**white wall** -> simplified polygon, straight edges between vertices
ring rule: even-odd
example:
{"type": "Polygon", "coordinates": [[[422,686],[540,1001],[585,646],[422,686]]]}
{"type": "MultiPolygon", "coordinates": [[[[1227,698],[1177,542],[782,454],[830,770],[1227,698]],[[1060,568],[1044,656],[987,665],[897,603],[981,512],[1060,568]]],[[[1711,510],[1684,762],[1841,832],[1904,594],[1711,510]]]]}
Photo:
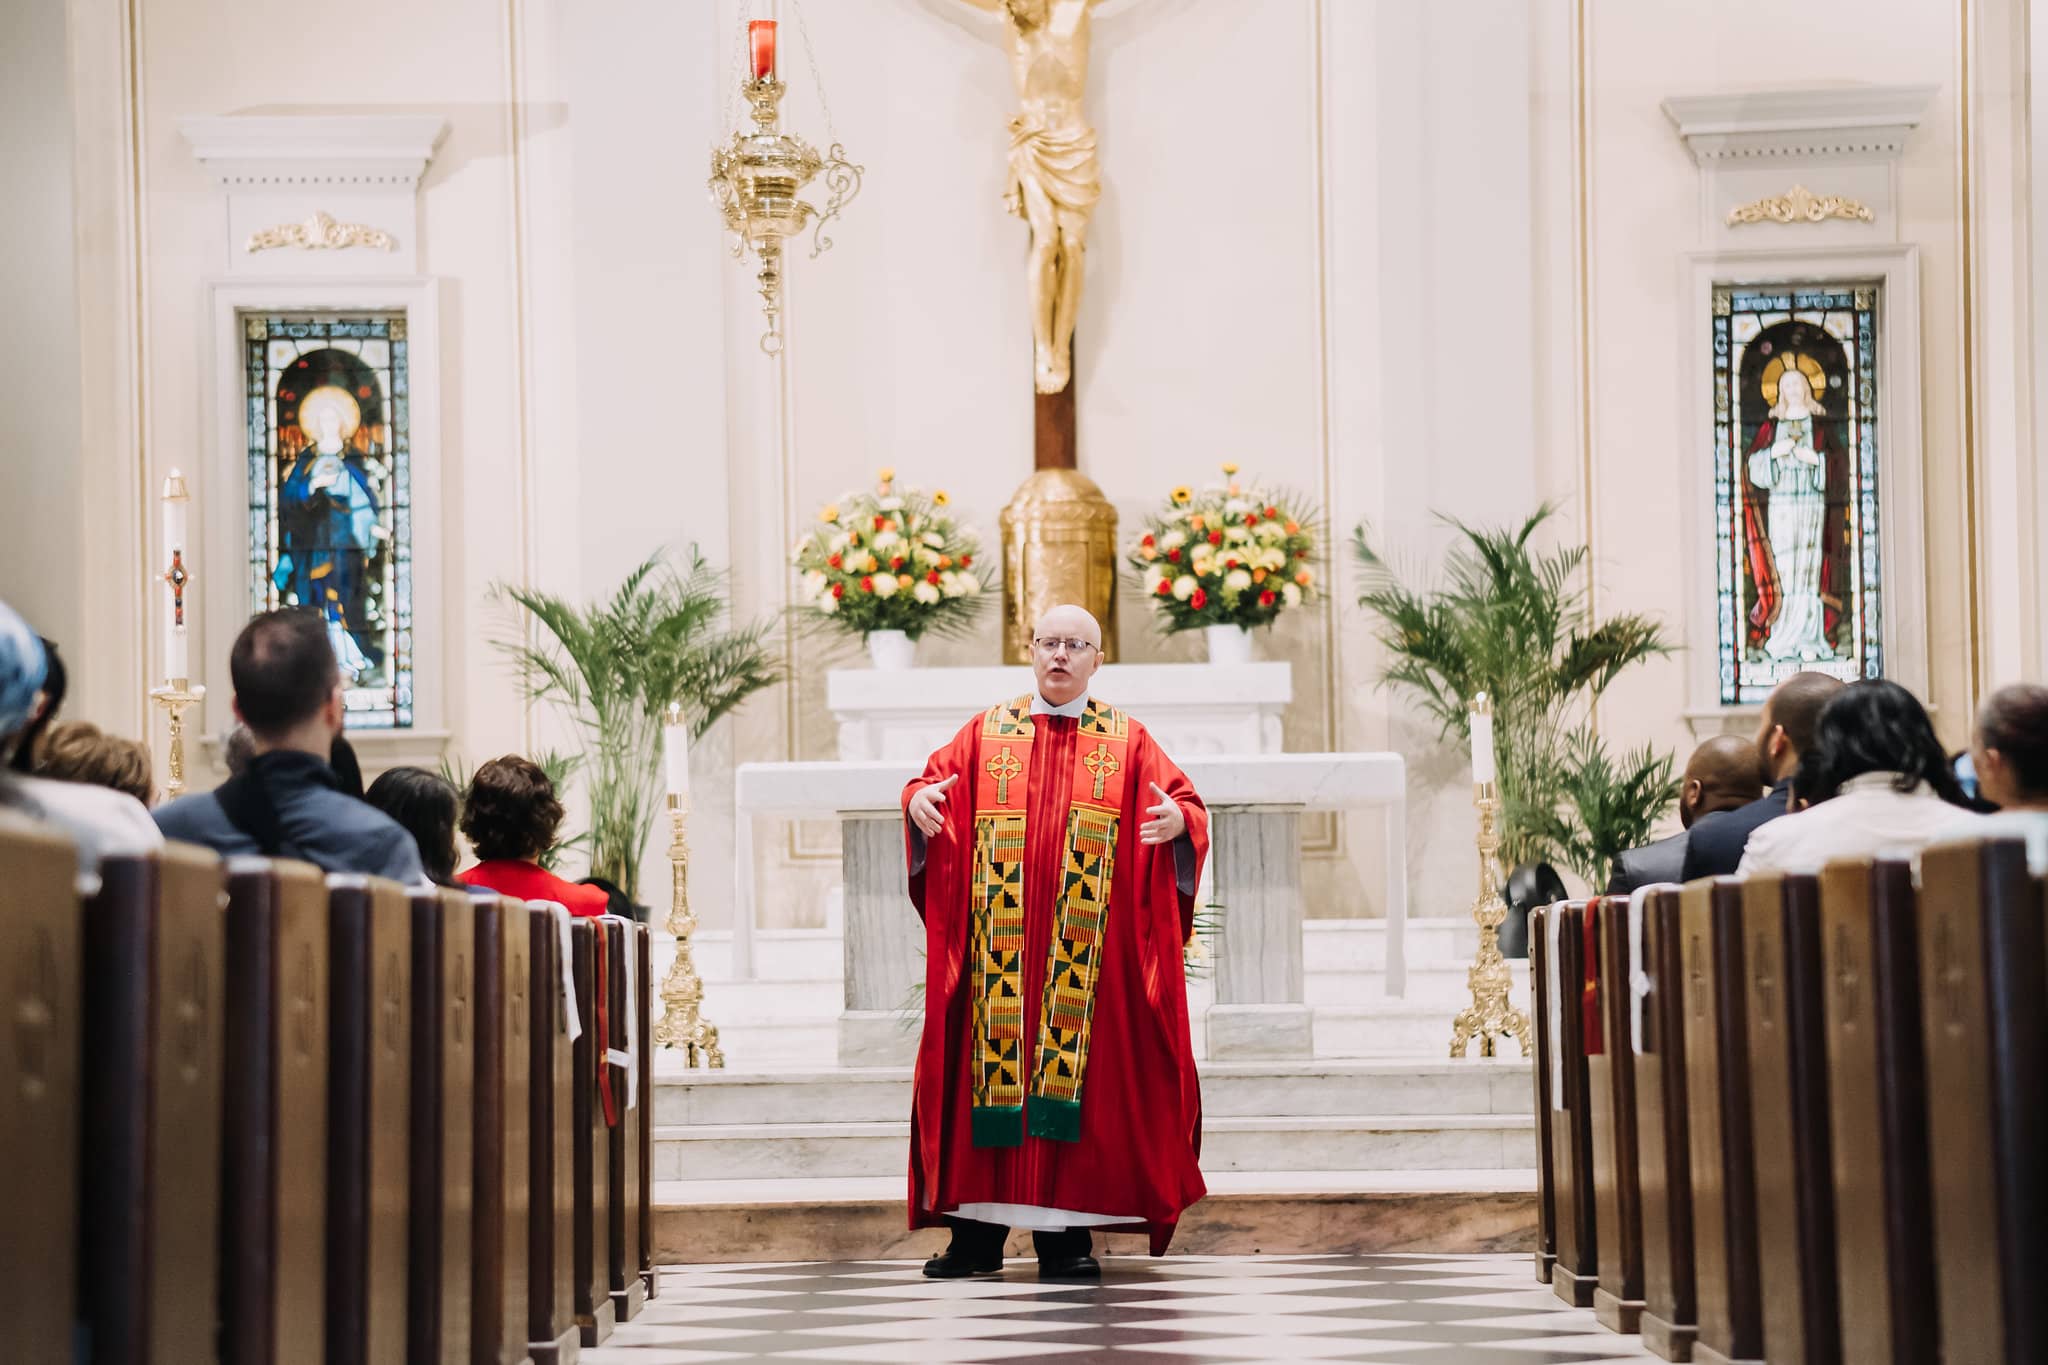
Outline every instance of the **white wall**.
{"type": "MultiPolygon", "coordinates": [[[[1935,82],[1944,92],[1908,148],[1902,175],[1905,233],[1922,248],[1929,593],[1936,702],[1951,733],[1970,704],[1969,652],[2041,599],[1993,592],[1972,628],[1968,507],[1962,492],[1958,8],[1914,0],[1699,6],[1679,0],[1109,0],[1098,13],[1089,99],[1101,136],[1105,196],[1094,221],[1078,346],[1081,461],[1128,520],[1224,459],[1319,500],[1337,531],[1330,600],[1276,630],[1270,649],[1297,665],[1289,747],[1397,748],[1412,760],[1417,912],[1462,913],[1472,895],[1463,762],[1372,682],[1378,662],[1341,541],[1361,519],[1405,562],[1426,566],[1448,541],[1433,511],[1503,522],[1554,499],[1560,539],[1591,538],[1600,608],[1656,611],[1682,636],[1678,514],[1688,462],[1677,261],[1697,244],[1696,172],[1658,107],[1667,95],[1733,86],[1862,80],[1935,82]]],[[[1000,211],[1006,118],[1015,102],[993,20],[958,0],[830,0],[805,11],[838,134],[868,178],[822,260],[791,252],[785,360],[763,359],[751,272],[726,258],[702,178],[731,101],[742,0],[571,6],[563,0],[362,1],[309,58],[302,34],[216,0],[153,0],[146,10],[70,0],[79,128],[82,355],[118,352],[129,318],[117,307],[124,230],[137,238],[135,431],[85,402],[79,484],[104,511],[109,543],[141,564],[141,492],[201,439],[204,275],[221,231],[217,197],[174,129],[179,116],[254,111],[439,112],[451,128],[422,185],[422,269],[443,280],[444,485],[446,567],[451,748],[469,761],[547,740],[484,641],[516,626],[484,605],[494,580],[596,595],[651,549],[694,542],[731,569],[744,612],[779,612],[790,600],[785,548],[813,507],[891,463],[904,479],[945,486],[994,547],[996,513],[1031,465],[1023,225],[1000,211]],[[122,201],[109,111],[133,91],[139,196],[122,201]]],[[[699,905],[713,927],[725,916],[731,762],[830,754],[821,672],[847,648],[789,625],[777,643],[796,678],[700,746],[699,905]]],[[[838,871],[833,829],[761,830],[761,886],[771,920],[809,923],[838,871]]],[[[1686,746],[1681,664],[1655,665],[1615,689],[1600,722],[1615,740],[1686,746]]],[[[1311,829],[1309,882],[1321,914],[1371,913],[1372,835],[1331,820],[1311,829]]],[[[112,677],[143,682],[148,655],[120,574],[90,566],[78,601],[112,677]]],[[[788,126],[827,140],[792,4],[752,0],[754,16],[782,13],[788,126]]],[[[1121,640],[1130,659],[1197,658],[1196,643],[1155,638],[1131,601],[1121,640]]],[[[2016,524],[1978,545],[1980,577],[2014,570],[2031,532],[2016,524]]],[[[993,618],[971,639],[930,645],[932,663],[990,660],[993,618]]],[[[210,681],[221,684],[232,622],[200,622],[210,681]]],[[[33,250],[43,279],[64,276],[63,242],[46,222],[33,250]]],[[[2012,444],[2010,487],[2037,488],[2012,444]]]]}

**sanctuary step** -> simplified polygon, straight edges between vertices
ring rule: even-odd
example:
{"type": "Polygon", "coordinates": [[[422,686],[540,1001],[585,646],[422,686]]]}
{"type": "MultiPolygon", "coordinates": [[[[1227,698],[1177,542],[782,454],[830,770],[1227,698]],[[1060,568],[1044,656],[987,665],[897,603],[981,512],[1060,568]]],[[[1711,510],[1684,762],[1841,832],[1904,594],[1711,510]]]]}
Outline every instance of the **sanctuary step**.
{"type": "MultiPolygon", "coordinates": [[[[1428,1063],[1371,1061],[1205,1065],[1203,1168],[1210,1173],[1349,1172],[1348,1189],[1372,1173],[1450,1168],[1488,1170],[1531,1169],[1535,1159],[1531,1072],[1526,1062],[1477,1061],[1428,1063]]],[[[728,1072],[656,1080],[654,1167],[656,1181],[688,1180],[700,1186],[733,1181],[901,1176],[909,1134],[910,1074],[905,1068],[750,1075],[728,1072]]]]}

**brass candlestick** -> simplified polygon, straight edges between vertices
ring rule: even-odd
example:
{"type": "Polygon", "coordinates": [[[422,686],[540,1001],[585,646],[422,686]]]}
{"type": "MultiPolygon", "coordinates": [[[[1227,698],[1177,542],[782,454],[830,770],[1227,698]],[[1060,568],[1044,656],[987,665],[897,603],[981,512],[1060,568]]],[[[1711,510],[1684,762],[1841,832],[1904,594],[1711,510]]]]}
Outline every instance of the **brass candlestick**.
{"type": "Polygon", "coordinates": [[[689,906],[687,887],[688,857],[687,830],[687,807],[683,798],[672,792],[667,798],[672,827],[670,854],[673,880],[672,905],[666,927],[675,938],[675,954],[661,990],[665,1008],[661,1021],[654,1027],[654,1040],[659,1046],[685,1049],[685,1066],[721,1069],[726,1065],[716,1027],[702,1016],[703,984],[694,964],[691,937],[698,923],[689,906]]]}
{"type": "Polygon", "coordinates": [[[181,795],[185,787],[184,766],[184,732],[183,713],[186,708],[204,700],[205,686],[191,684],[186,678],[174,678],[150,691],[149,697],[165,710],[168,718],[169,736],[167,767],[166,800],[174,799],[181,795]]]}
{"type": "MultiPolygon", "coordinates": [[[[1468,974],[1473,1003],[1455,1018],[1450,1053],[1454,1059],[1466,1056],[1470,1042],[1477,1036],[1482,1058],[1495,1056],[1495,1035],[1511,1035],[1519,1042],[1524,1058],[1530,1054],[1529,1024],[1526,1015],[1510,1005],[1511,976],[1498,944],[1498,930],[1508,910],[1500,896],[1498,863],[1500,802],[1495,781],[1475,782],[1474,803],[1478,813],[1477,845],[1479,856],[1480,891],[1472,914],[1480,930],[1478,953],[1468,974]]],[[[1487,704],[1482,697],[1478,705],[1489,710],[1487,704]]]]}

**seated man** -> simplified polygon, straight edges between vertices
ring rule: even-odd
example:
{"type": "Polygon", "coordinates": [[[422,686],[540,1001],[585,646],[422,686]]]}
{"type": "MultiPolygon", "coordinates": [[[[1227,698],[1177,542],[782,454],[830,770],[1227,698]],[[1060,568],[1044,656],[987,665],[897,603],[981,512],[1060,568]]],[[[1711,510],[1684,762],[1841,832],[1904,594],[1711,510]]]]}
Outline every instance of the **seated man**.
{"type": "Polygon", "coordinates": [[[1643,886],[1681,879],[1690,831],[1698,819],[1709,814],[1735,810],[1759,800],[1763,792],[1762,769],[1755,745],[1732,735],[1715,736],[1698,747],[1687,763],[1679,800],[1681,832],[1637,849],[1626,851],[1615,859],[1605,895],[1624,896],[1643,886]]]}
{"type": "Polygon", "coordinates": [[[1839,679],[1817,672],[1802,672],[1782,681],[1764,702],[1755,746],[1771,789],[1765,796],[1735,810],[1702,817],[1689,832],[1680,881],[1736,873],[1751,834],[1767,822],[1786,815],[1792,780],[1804,755],[1812,749],[1821,710],[1845,686],[1839,679]]]}
{"type": "Polygon", "coordinates": [[[283,609],[254,616],[235,639],[230,658],[235,714],[253,735],[255,752],[244,771],[213,791],[185,797],[157,809],[156,821],[166,837],[206,845],[225,855],[256,854],[304,859],[330,872],[376,874],[411,885],[427,880],[413,838],[399,824],[363,801],[344,794],[328,761],[343,721],[343,691],[338,667],[322,617],[308,609],[283,609]]]}
{"type": "Polygon", "coordinates": [[[13,810],[58,828],[77,846],[80,873],[96,877],[102,857],[144,855],[162,847],[162,839],[144,806],[132,796],[103,787],[22,775],[14,769],[12,762],[28,734],[32,721],[53,716],[58,698],[46,695],[48,657],[42,641],[12,609],[0,602],[0,808],[13,810]]]}
{"type": "Polygon", "coordinates": [[[2034,684],[2016,684],[2001,689],[1986,700],[1979,714],[1972,754],[1981,796],[1999,808],[1977,831],[1986,837],[2018,837],[2028,841],[2030,868],[2036,876],[2048,875],[2048,687],[2034,684]]]}

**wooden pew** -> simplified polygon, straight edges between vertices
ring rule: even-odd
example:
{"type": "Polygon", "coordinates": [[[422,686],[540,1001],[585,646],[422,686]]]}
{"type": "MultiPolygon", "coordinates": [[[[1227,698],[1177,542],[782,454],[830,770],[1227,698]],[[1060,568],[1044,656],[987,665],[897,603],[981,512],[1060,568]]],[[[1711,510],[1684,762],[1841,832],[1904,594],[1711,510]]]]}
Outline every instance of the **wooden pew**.
{"type": "Polygon", "coordinates": [[[86,906],[83,947],[85,1069],[81,1177],[80,1306],[92,1361],[132,1365],[212,1360],[217,1346],[224,1012],[225,875],[212,852],[173,843],[159,857],[106,859],[101,866],[102,885],[86,906]]]}
{"type": "Polygon", "coordinates": [[[1627,898],[1611,897],[1589,903],[1587,910],[1587,974],[1593,995],[1589,1005],[1602,1023],[1598,1049],[1588,1044],[1589,1097],[1598,1274],[1594,1303],[1597,1320],[1615,1332],[1637,1333],[1644,1304],[1644,1271],[1633,1032],[1634,998],[1629,940],[1630,908],[1627,898]]]}
{"type": "Polygon", "coordinates": [[[1644,1305],[1640,1326],[1644,1347],[1666,1360],[1690,1361],[1696,1326],[1690,1127],[1684,1042],[1684,981],[1680,951],[1680,893],[1676,888],[1653,891],[1644,901],[1640,922],[1642,970],[1649,986],[1641,1007],[1641,1031],[1634,1060],[1644,1260],[1644,1305]]]}
{"type": "Polygon", "coordinates": [[[1553,1095],[1551,1175],[1555,1201],[1557,1259],[1552,1268],[1552,1289],[1563,1302],[1591,1308],[1598,1279],[1597,1229],[1592,1164],[1592,1118],[1585,1041],[1585,902],[1565,902],[1551,926],[1549,948],[1557,964],[1552,974],[1553,985],[1561,987],[1550,1004],[1560,1066],[1553,1069],[1552,1083],[1562,1088],[1553,1095]]]}
{"type": "Polygon", "coordinates": [[[607,1250],[608,1290],[618,1322],[637,1318],[647,1298],[641,1263],[646,1216],[639,1157],[648,1093],[641,1083],[640,1069],[648,1041],[644,1026],[645,969],[640,959],[646,928],[623,918],[606,919],[613,1049],[627,1056],[627,1064],[612,1071],[619,1121],[609,1131],[609,1195],[613,1214],[607,1250]]]}
{"type": "Polygon", "coordinates": [[[529,1115],[531,1121],[528,1267],[528,1351],[538,1365],[578,1359],[582,1339],[574,1315],[574,1181],[573,1065],[568,1023],[570,1004],[565,993],[564,963],[573,960],[564,951],[561,924],[567,915],[549,902],[526,902],[534,979],[531,998],[529,1115]]]}
{"type": "Polygon", "coordinates": [[[522,1365],[530,1360],[527,1349],[531,1169],[530,1162],[533,995],[531,916],[522,903],[482,890],[471,892],[475,918],[476,1020],[472,1188],[474,1228],[470,1299],[472,1358],[481,1365],[522,1365]]]}
{"type": "Polygon", "coordinates": [[[1717,878],[1689,883],[1681,893],[1680,929],[1685,1018],[1684,1039],[1690,1118],[1689,1136],[1694,1228],[1697,1324],[1692,1359],[1717,1365],[1762,1359],[1763,1345],[1757,1244],[1755,1171],[1748,1066],[1741,882],[1734,878],[1717,878]]]}
{"type": "Polygon", "coordinates": [[[83,913],[76,887],[77,855],[71,842],[53,830],[8,812],[0,812],[0,975],[7,997],[5,1032],[0,1038],[0,1148],[0,1209],[7,1211],[0,1219],[0,1359],[30,1361],[70,1340],[76,1303],[79,1226],[77,1194],[83,1028],[80,973],[83,913]]]}
{"type": "Polygon", "coordinates": [[[2028,878],[2023,844],[2001,840],[1930,848],[1923,854],[1918,918],[1929,1137],[1941,1359],[1953,1362],[2034,1362],[2048,1360],[2048,1239],[2042,1232],[2048,1213],[2048,1083],[2048,964],[2045,960],[2042,886],[2028,878]]]}
{"type": "Polygon", "coordinates": [[[1840,1365],[1841,1349],[1825,1042],[1823,1025],[1818,881],[1810,875],[1768,875],[1747,878],[1743,891],[1746,1026],[1752,1093],[1752,1138],[1755,1155],[1759,1273],[1771,1291],[1761,1297],[1765,1354],[1774,1365],[1840,1365]]]}
{"type": "Polygon", "coordinates": [[[409,898],[412,924],[412,1020],[408,1322],[408,1360],[462,1365],[471,1355],[471,1263],[474,1234],[474,1132],[477,1018],[476,913],[469,895],[453,889],[416,889],[409,898]]]}
{"type": "Polygon", "coordinates": [[[1553,1154],[1553,1119],[1562,1101],[1562,1063],[1558,1054],[1551,1002],[1556,993],[1554,955],[1548,947],[1555,907],[1543,906],[1530,911],[1529,938],[1535,1068],[1535,1095],[1537,1152],[1538,1236],[1533,1255],[1538,1282],[1551,1283],[1556,1259],[1556,1205],[1552,1171],[1553,1154]]]}
{"type": "Polygon", "coordinates": [[[602,926],[588,916],[573,921],[574,978],[580,1029],[573,1046],[574,1249],[573,1264],[575,1318],[583,1346],[594,1347],[611,1337],[617,1322],[609,1291],[609,1251],[612,1223],[610,1192],[610,1132],[600,1097],[599,1078],[607,1066],[601,1014],[610,1015],[609,1006],[600,1011],[606,988],[606,948],[602,926]]]}
{"type": "Polygon", "coordinates": [[[412,915],[406,892],[393,881],[356,875],[333,875],[328,878],[330,946],[330,1050],[328,1156],[328,1365],[377,1365],[405,1357],[407,1339],[411,1030],[412,915]]]}
{"type": "Polygon", "coordinates": [[[639,925],[635,934],[639,989],[637,1008],[639,1051],[637,1060],[640,1102],[636,1135],[638,1188],[637,1203],[637,1266],[648,1300],[659,1296],[659,1273],[654,1254],[652,1133],[656,1122],[654,1112],[652,1006],[655,990],[651,969],[651,932],[647,925],[639,925]]]}
{"type": "Polygon", "coordinates": [[[1927,1123],[1927,1077],[1923,1047],[1915,895],[1910,864],[1903,860],[1833,862],[1821,875],[1821,909],[1825,1020],[1843,1359],[1861,1365],[1915,1365],[1939,1359],[1927,1123]]]}
{"type": "Polygon", "coordinates": [[[325,876],[310,863],[237,857],[227,863],[226,956],[226,1061],[221,1278],[222,1359],[235,1365],[321,1358],[326,1339],[326,1230],[329,1051],[329,913],[325,876]]]}

